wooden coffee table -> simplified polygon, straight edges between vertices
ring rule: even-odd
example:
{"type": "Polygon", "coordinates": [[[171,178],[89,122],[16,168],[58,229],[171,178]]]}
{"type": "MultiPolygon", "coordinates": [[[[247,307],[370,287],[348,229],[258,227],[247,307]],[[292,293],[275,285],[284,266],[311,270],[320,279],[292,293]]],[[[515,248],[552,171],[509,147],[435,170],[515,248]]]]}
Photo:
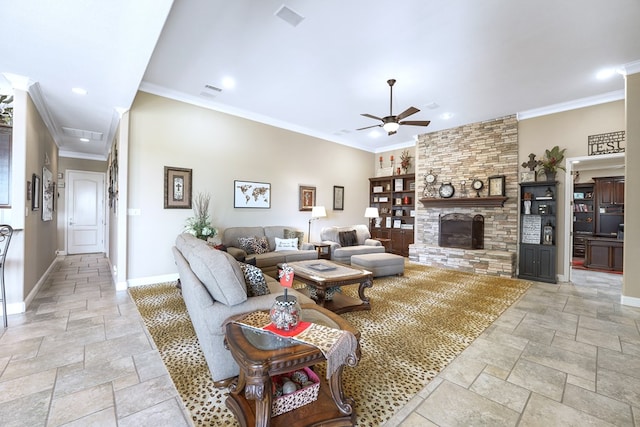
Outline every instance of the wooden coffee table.
{"type": "MultiPolygon", "coordinates": [[[[230,387],[231,392],[224,403],[233,412],[242,427],[254,426],[258,427],[275,426],[295,427],[300,426],[355,426],[355,400],[344,396],[341,377],[343,366],[339,367],[329,380],[322,378],[317,400],[293,410],[272,418],[272,376],[289,372],[325,361],[323,353],[316,347],[280,337],[267,331],[262,332],[237,323],[230,323],[226,325],[225,344],[240,367],[240,372],[237,383],[230,387]]],[[[360,358],[359,333],[352,325],[339,316],[314,304],[302,304],[302,320],[349,331],[355,335],[358,340],[356,359],[347,361],[348,366],[355,366],[360,358]]]]}
{"type": "MultiPolygon", "coordinates": [[[[294,278],[314,288],[316,292],[315,300],[318,305],[338,314],[352,311],[371,310],[369,298],[365,296],[365,289],[373,286],[373,272],[326,260],[309,260],[286,263],[294,269],[294,278]],[[327,288],[340,287],[359,283],[358,292],[359,300],[336,291],[330,301],[325,298],[327,288]]],[[[307,290],[300,291],[309,295],[307,290]]]]}

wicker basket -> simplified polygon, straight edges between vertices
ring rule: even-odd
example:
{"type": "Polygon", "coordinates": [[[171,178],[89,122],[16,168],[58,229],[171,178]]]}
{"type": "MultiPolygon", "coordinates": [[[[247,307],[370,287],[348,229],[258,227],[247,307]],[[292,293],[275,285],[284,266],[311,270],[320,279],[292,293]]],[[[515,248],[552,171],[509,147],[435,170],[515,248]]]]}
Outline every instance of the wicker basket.
{"type": "MultiPolygon", "coordinates": [[[[314,384],[300,389],[293,393],[274,398],[272,404],[272,417],[274,417],[313,402],[317,400],[319,391],[320,383],[319,378],[315,372],[308,367],[303,368],[309,378],[314,384]]],[[[275,383],[280,378],[274,377],[272,382],[275,383]]],[[[291,373],[282,375],[283,376],[290,376],[291,373]]]]}

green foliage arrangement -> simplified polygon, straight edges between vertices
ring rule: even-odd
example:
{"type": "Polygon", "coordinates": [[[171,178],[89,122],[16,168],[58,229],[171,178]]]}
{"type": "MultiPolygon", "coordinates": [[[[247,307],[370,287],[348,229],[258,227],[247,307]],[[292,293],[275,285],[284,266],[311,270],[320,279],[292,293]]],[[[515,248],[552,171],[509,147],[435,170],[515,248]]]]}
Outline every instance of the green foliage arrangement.
{"type": "Polygon", "coordinates": [[[210,224],[211,223],[208,211],[209,211],[210,195],[208,194],[198,193],[194,200],[193,206],[194,216],[187,219],[184,231],[193,235],[202,240],[206,240],[210,237],[217,236],[218,230],[210,224]]]}

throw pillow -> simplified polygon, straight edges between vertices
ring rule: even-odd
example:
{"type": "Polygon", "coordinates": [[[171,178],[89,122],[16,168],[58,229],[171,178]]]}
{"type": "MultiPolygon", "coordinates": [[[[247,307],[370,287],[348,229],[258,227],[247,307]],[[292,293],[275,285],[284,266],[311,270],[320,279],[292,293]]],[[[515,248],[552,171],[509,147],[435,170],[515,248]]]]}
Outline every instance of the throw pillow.
{"type": "Polygon", "coordinates": [[[281,239],[277,237],[275,237],[275,241],[276,245],[275,251],[294,250],[298,250],[298,240],[297,238],[287,239],[281,239]]]}
{"type": "Polygon", "coordinates": [[[286,239],[298,238],[298,249],[301,249],[302,245],[304,241],[304,232],[295,230],[288,229],[284,229],[284,236],[282,236],[286,239]]]}
{"type": "Polygon", "coordinates": [[[244,250],[247,254],[254,254],[253,247],[255,244],[255,237],[240,237],[236,240],[238,240],[238,244],[240,248],[244,250]]]}
{"type": "Polygon", "coordinates": [[[253,246],[253,251],[255,254],[259,254],[266,253],[270,251],[270,247],[266,236],[262,236],[264,237],[257,237],[255,238],[255,242],[253,246]]]}
{"type": "Polygon", "coordinates": [[[270,251],[269,243],[265,236],[261,237],[254,236],[254,237],[238,237],[238,243],[241,249],[242,249],[248,254],[260,254],[265,253],[270,251]]]}
{"type": "Polygon", "coordinates": [[[339,235],[339,239],[340,245],[344,247],[351,246],[356,246],[357,244],[357,235],[355,230],[352,230],[348,231],[342,231],[338,233],[339,235]]]}
{"type": "Polygon", "coordinates": [[[251,297],[269,294],[270,292],[262,271],[258,268],[252,265],[244,263],[239,263],[241,269],[244,275],[247,291],[247,296],[251,297]]]}

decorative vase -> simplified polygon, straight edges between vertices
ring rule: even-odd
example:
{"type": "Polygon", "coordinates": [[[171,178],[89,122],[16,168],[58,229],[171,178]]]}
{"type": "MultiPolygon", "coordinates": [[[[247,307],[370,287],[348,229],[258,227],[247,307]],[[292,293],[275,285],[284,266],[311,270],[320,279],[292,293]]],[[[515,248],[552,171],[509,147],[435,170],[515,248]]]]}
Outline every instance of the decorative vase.
{"type": "Polygon", "coordinates": [[[552,171],[549,169],[544,169],[545,177],[546,181],[555,181],[556,177],[556,172],[558,171],[552,171]]]}
{"type": "Polygon", "coordinates": [[[284,330],[290,330],[295,328],[298,324],[300,319],[301,309],[296,297],[281,295],[276,297],[270,311],[270,316],[271,320],[276,327],[276,328],[284,330]]]}

